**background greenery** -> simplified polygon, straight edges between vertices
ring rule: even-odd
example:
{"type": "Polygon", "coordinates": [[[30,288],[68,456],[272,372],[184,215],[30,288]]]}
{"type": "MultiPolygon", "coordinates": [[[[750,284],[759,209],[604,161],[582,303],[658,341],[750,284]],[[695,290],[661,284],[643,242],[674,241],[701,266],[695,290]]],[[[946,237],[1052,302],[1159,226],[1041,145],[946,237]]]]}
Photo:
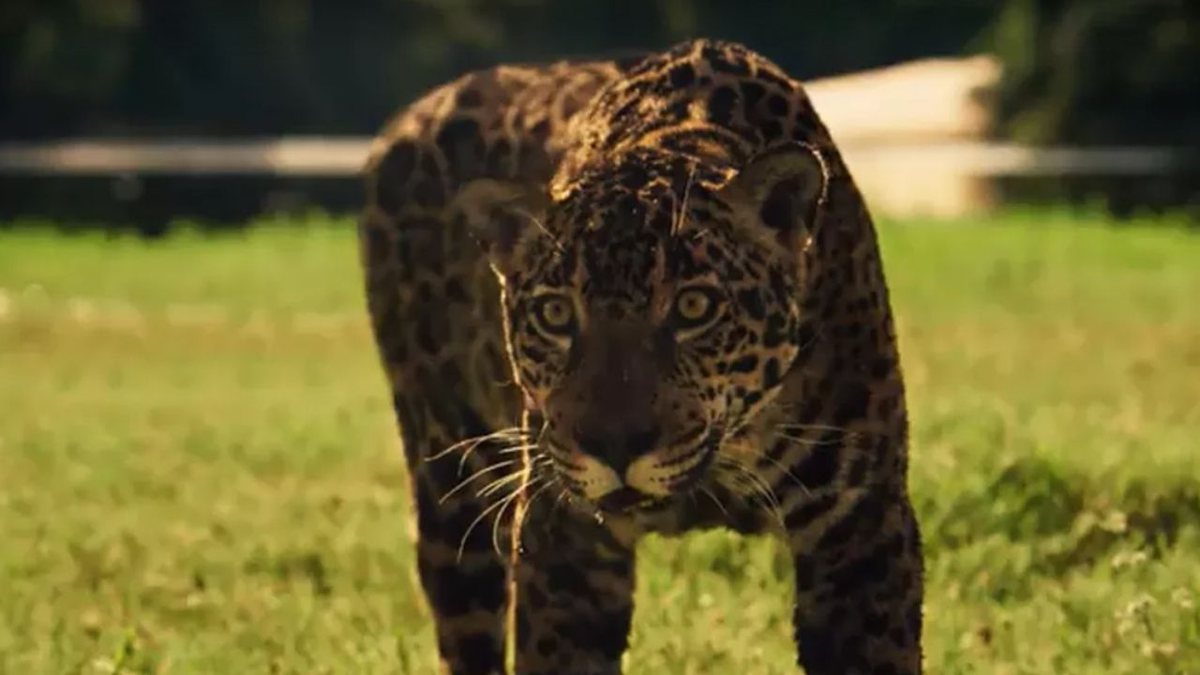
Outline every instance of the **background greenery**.
{"type": "MultiPolygon", "coordinates": [[[[320,220],[277,222],[213,237],[185,231],[156,241],[91,234],[63,237],[44,227],[0,228],[0,639],[0,673],[431,673],[432,635],[412,573],[410,509],[402,458],[362,307],[351,223],[320,220]]],[[[880,232],[897,314],[912,413],[912,489],[924,528],[928,566],[927,657],[930,673],[1200,673],[1200,397],[1199,239],[1178,219],[1135,220],[1115,229],[1102,219],[1033,211],[970,223],[883,222],[880,232]]],[[[652,540],[643,547],[629,673],[669,673],[790,673],[787,569],[767,542],[714,533],[680,540],[652,540]]]]}
{"type": "Polygon", "coordinates": [[[995,50],[1009,70],[997,93],[998,135],[1037,142],[1200,144],[1200,4],[1189,0],[805,0],[389,0],[245,0],[237,2],[189,0],[6,0],[0,8],[0,136],[13,138],[78,134],[197,134],[372,133],[397,106],[427,88],[468,70],[502,61],[536,61],[659,48],[698,34],[744,41],[801,77],[823,76],[928,56],[995,50]]]}
{"type": "Polygon", "coordinates": [[[1200,69],[1200,4],[1191,0],[1006,0],[989,29],[988,42],[1007,70],[994,95],[999,134],[1028,144],[1053,142],[1079,144],[1152,143],[1200,148],[1200,69]]]}

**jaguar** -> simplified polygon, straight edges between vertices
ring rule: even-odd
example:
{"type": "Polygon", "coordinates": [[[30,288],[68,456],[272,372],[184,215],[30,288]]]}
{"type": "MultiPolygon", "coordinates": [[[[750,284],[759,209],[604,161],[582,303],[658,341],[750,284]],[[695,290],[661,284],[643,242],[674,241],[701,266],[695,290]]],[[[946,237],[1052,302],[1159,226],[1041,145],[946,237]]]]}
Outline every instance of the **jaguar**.
{"type": "Polygon", "coordinates": [[[923,581],[920,535],[907,487],[907,416],[897,340],[873,221],[833,139],[798,81],[767,58],[737,43],[697,38],[657,53],[618,59],[501,66],[470,73],[434,89],[398,113],[374,140],[364,173],[366,198],[358,233],[372,333],[390,389],[415,504],[416,571],[436,627],[438,667],[443,673],[619,673],[631,626],[638,541],[650,532],[670,536],[711,527],[774,537],[793,563],[795,663],[809,673],[920,673],[923,581]]]}

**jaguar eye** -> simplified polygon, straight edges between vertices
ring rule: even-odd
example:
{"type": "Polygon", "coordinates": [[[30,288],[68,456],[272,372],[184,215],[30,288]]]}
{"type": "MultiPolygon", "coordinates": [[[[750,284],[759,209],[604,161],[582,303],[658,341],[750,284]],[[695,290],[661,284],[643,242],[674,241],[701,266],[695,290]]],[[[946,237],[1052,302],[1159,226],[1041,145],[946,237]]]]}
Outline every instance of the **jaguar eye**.
{"type": "Polygon", "coordinates": [[[573,304],[568,297],[550,294],[544,296],[536,301],[534,308],[534,314],[540,329],[554,336],[568,336],[573,332],[575,321],[573,304]]]}
{"type": "Polygon", "coordinates": [[[694,331],[704,327],[715,318],[719,309],[720,295],[713,289],[705,287],[693,287],[682,290],[676,297],[673,309],[674,321],[677,329],[685,331],[694,331]]]}

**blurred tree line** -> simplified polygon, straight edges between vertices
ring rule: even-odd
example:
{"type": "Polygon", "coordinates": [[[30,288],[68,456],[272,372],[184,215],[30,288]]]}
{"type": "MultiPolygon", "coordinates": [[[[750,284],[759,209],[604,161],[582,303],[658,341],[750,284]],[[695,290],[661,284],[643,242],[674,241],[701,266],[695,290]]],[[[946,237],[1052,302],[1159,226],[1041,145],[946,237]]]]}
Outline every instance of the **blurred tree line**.
{"type": "Polygon", "coordinates": [[[842,3],[814,0],[356,0],[7,0],[0,4],[0,137],[23,138],[78,134],[199,134],[370,133],[399,105],[425,89],[469,69],[504,61],[538,61],[655,49],[692,36],[707,35],[746,42],[801,77],[829,75],[926,56],[992,49],[1005,63],[1005,78],[994,93],[1000,135],[1030,142],[1166,142],[1200,144],[1200,0],[857,0],[842,3]]]}
{"type": "Polygon", "coordinates": [[[1000,134],[1015,140],[1031,143],[1159,143],[1200,149],[1200,0],[1005,0],[986,34],[986,44],[998,55],[1005,68],[1005,76],[993,94],[1000,134]]]}
{"type": "Polygon", "coordinates": [[[504,61],[540,61],[657,49],[689,37],[705,35],[745,41],[802,76],[830,74],[931,54],[957,53],[987,25],[992,13],[988,2],[977,0],[860,0],[844,3],[786,0],[735,2],[708,0],[168,0],[5,0],[0,11],[0,127],[8,138],[81,133],[370,133],[400,104],[427,88],[471,69],[504,61]]]}
{"type": "MultiPolygon", "coordinates": [[[[745,42],[802,78],[826,76],[926,57],[991,51],[1004,63],[1005,77],[991,93],[998,137],[1033,143],[1118,144],[1154,143],[1190,148],[1189,157],[1200,156],[1200,0],[537,0],[0,0],[0,140],[86,136],[372,134],[398,107],[421,92],[468,70],[498,63],[613,56],[660,48],[691,37],[708,36],[745,42]]],[[[134,224],[144,232],[164,232],[170,219],[190,215],[232,224],[282,203],[353,211],[361,200],[358,183],[339,178],[282,178],[267,176],[46,176],[21,174],[0,179],[0,221],[31,213],[67,221],[134,224]]],[[[1114,210],[1146,204],[1200,204],[1196,162],[1172,179],[1015,178],[1004,191],[1019,200],[1089,200],[1102,194],[1114,210]]]]}
{"type": "Polygon", "coordinates": [[[1196,141],[1200,131],[1200,1],[1184,0],[762,0],[356,0],[4,0],[0,8],[0,135],[12,139],[81,134],[197,134],[370,133],[399,105],[425,89],[469,69],[504,61],[539,61],[659,48],[692,36],[704,35],[744,41],[801,77],[829,75],[931,55],[949,55],[994,48],[1007,65],[1007,77],[995,93],[1001,134],[1035,142],[1196,141]]]}

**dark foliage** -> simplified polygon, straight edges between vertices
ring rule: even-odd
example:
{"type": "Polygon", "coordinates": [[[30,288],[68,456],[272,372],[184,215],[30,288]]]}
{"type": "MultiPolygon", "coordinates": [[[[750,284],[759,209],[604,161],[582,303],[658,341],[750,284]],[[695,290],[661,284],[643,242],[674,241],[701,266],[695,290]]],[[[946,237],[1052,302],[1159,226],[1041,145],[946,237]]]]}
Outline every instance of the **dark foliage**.
{"type": "Polygon", "coordinates": [[[193,134],[372,133],[397,106],[431,86],[470,69],[503,61],[541,61],[663,48],[676,41],[700,35],[745,41],[801,76],[833,74],[922,56],[959,53],[985,27],[993,12],[990,3],[977,0],[859,0],[840,4],[813,0],[759,0],[752,3],[709,0],[435,0],[247,0],[220,2],[213,0],[7,0],[0,9],[0,136],[21,138],[83,134],[193,134]]]}
{"type": "Polygon", "coordinates": [[[995,93],[998,135],[1025,142],[1085,144],[1141,143],[1200,146],[1200,2],[1191,0],[1008,0],[990,32],[989,41],[1005,65],[1005,78],[995,93]]]}

